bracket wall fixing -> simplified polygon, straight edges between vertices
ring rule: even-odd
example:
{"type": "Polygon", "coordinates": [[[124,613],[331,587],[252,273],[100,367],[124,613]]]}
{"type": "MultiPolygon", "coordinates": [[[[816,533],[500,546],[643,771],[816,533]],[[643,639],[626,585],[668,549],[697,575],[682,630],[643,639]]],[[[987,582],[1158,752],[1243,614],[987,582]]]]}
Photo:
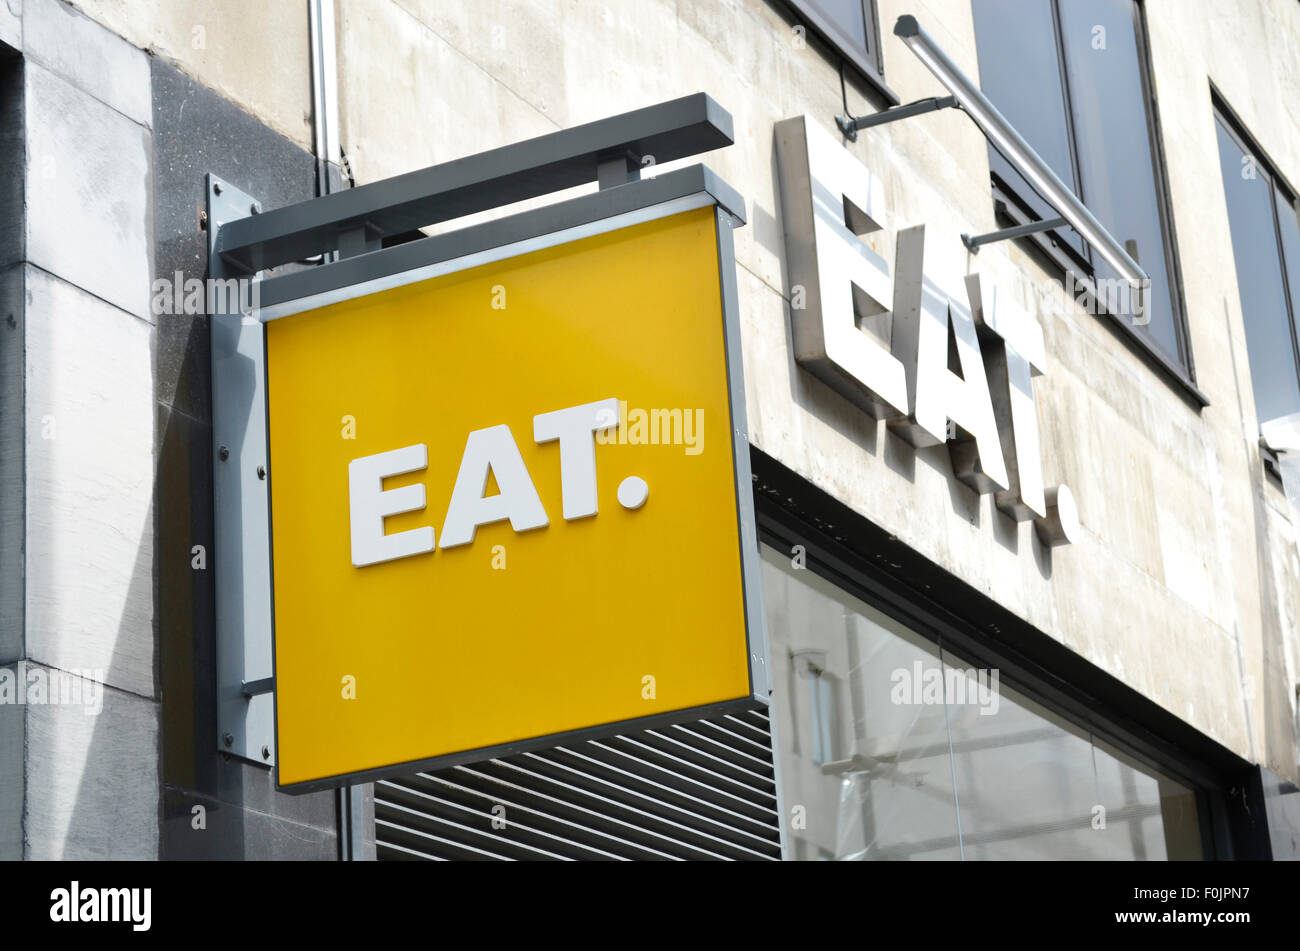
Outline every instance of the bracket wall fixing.
{"type": "Polygon", "coordinates": [[[978,254],[981,245],[1025,236],[1066,226],[1070,223],[1065,218],[1059,217],[1051,219],[1042,220],[979,235],[973,236],[965,233],[961,234],[961,240],[971,253],[978,254]]]}
{"type": "Polygon", "coordinates": [[[264,413],[250,413],[248,407],[265,403],[264,326],[251,314],[242,313],[240,307],[256,301],[257,277],[228,264],[216,250],[222,225],[260,213],[260,202],[212,174],[207,175],[207,222],[210,287],[217,289],[219,281],[239,280],[236,295],[212,293],[210,321],[212,377],[215,599],[216,605],[217,749],[261,765],[274,766],[275,756],[267,432],[264,413]]]}
{"type": "Polygon", "coordinates": [[[955,96],[925,98],[913,103],[897,106],[869,115],[856,118],[844,115],[835,115],[835,122],[840,131],[851,141],[856,141],[858,131],[898,120],[947,108],[961,108],[955,96]]]}

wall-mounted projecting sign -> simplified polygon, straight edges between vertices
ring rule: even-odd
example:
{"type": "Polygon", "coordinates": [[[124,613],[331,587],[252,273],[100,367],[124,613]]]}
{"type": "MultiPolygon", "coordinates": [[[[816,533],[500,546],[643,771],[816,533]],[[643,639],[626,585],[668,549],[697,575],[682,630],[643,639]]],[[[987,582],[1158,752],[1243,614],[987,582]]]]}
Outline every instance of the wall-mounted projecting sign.
{"type": "MultiPolygon", "coordinates": [[[[617,176],[608,176],[609,146],[587,146],[589,176],[609,186],[594,194],[472,228],[346,259],[316,270],[360,268],[345,279],[293,274],[292,297],[266,281],[256,333],[262,334],[274,638],[274,695],[278,783],[294,790],[498,755],[602,731],[612,732],[744,708],[767,697],[737,322],[731,232],[741,201],[701,166],[635,181],[643,147],[634,122],[618,131],[617,176]]],[[[706,96],[690,98],[704,109],[715,133],[720,111],[706,96]]]]}

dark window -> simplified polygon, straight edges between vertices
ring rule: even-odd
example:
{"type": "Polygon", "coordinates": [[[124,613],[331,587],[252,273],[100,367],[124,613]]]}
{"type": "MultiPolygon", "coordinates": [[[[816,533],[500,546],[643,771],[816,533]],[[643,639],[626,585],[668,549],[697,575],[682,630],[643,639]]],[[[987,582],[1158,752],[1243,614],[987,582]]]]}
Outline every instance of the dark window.
{"type": "MultiPolygon", "coordinates": [[[[1134,324],[1131,313],[1113,314],[1180,376],[1189,377],[1191,362],[1176,288],[1177,280],[1148,84],[1140,6],[1132,0],[972,0],[982,90],[1061,178],[1138,261],[1151,278],[1146,324],[1134,324]]],[[[1033,220],[1058,216],[1001,155],[989,147],[995,194],[1012,209],[1012,217],[1033,220]]],[[[1070,266],[1095,281],[1117,281],[1117,273],[1070,229],[1061,229],[1054,237],[1070,266]]]]}
{"type": "Polygon", "coordinates": [[[874,0],[789,0],[789,4],[803,21],[870,79],[881,83],[883,75],[883,63],[879,51],[879,37],[874,0]]]}
{"type": "Polygon", "coordinates": [[[1262,422],[1300,411],[1300,364],[1297,359],[1295,328],[1300,309],[1300,226],[1295,199],[1239,128],[1220,113],[1216,125],[1233,250],[1258,421],[1262,422]]]}

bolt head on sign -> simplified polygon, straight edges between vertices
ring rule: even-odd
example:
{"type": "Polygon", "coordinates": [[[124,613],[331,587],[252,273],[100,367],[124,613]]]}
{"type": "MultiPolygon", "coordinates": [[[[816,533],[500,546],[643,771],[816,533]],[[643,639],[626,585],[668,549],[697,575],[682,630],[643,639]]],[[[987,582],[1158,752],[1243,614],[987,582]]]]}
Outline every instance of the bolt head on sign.
{"type": "Polygon", "coordinates": [[[299,312],[267,323],[266,344],[274,598],[278,783],[299,788],[587,729],[744,700],[751,694],[733,431],[742,424],[729,379],[715,208],[709,205],[299,312]],[[344,675],[355,677],[354,698],[343,700],[337,686],[344,675]],[[355,438],[340,439],[338,420],[355,418],[355,438]],[[646,673],[655,677],[656,690],[644,697],[646,673]]]}

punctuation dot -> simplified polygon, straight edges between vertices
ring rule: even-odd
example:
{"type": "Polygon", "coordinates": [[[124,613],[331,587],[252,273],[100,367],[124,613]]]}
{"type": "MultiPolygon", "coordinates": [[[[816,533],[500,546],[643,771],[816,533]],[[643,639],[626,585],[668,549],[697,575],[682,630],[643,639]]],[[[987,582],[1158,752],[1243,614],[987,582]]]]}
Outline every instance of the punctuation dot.
{"type": "Polygon", "coordinates": [[[645,480],[637,476],[629,476],[620,483],[617,492],[618,501],[624,508],[634,510],[641,508],[646,502],[648,495],[648,485],[645,480]]]}

